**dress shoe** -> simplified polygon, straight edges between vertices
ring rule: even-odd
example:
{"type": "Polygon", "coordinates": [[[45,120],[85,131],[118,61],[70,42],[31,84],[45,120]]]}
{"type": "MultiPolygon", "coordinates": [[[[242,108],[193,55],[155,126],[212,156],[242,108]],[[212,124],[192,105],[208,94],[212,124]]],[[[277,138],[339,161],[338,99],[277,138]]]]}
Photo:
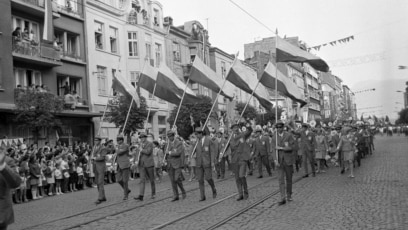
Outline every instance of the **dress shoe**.
{"type": "Polygon", "coordinates": [[[272,173],[269,173],[269,176],[272,177],[272,173]]]}
{"type": "Polygon", "coordinates": [[[344,174],[345,173],[345,169],[344,168],[341,170],[341,174],[344,174]]]}
{"type": "Polygon", "coordinates": [[[263,178],[263,175],[261,175],[256,178],[263,178]]]}
{"type": "Polygon", "coordinates": [[[308,176],[310,175],[306,174],[302,177],[305,178],[310,177],[308,176]]]}
{"type": "Polygon", "coordinates": [[[151,199],[155,199],[155,195],[153,195],[152,194],[151,199]]]}
{"type": "Polygon", "coordinates": [[[186,193],[184,193],[183,192],[182,197],[183,200],[186,199],[186,193]]]}
{"type": "Polygon", "coordinates": [[[289,197],[288,196],[287,201],[291,202],[289,201],[293,201],[293,198],[289,197]]]}
{"type": "Polygon", "coordinates": [[[104,199],[99,200],[101,199],[98,199],[95,203],[96,205],[101,204],[101,203],[106,201],[105,197],[104,199]]]}
{"type": "Polygon", "coordinates": [[[143,196],[139,195],[138,197],[134,197],[134,199],[139,201],[143,201],[143,196]]]}
{"type": "Polygon", "coordinates": [[[237,199],[237,201],[240,201],[244,199],[243,196],[239,196],[237,199]]]}
{"type": "Polygon", "coordinates": [[[179,199],[179,197],[176,197],[172,199],[171,202],[178,201],[179,199]]]}
{"type": "Polygon", "coordinates": [[[254,174],[251,172],[249,172],[248,175],[251,176],[254,174]]]}
{"type": "Polygon", "coordinates": [[[205,201],[206,199],[206,197],[204,197],[200,199],[199,202],[205,201]]]}
{"type": "Polygon", "coordinates": [[[316,173],[314,171],[312,175],[314,178],[316,175],[316,173]]]}
{"type": "Polygon", "coordinates": [[[248,195],[244,195],[243,198],[245,200],[246,200],[250,197],[248,195]]]}
{"type": "Polygon", "coordinates": [[[213,199],[216,199],[217,195],[217,192],[215,190],[213,193],[213,199]]]}
{"type": "Polygon", "coordinates": [[[280,206],[286,204],[286,200],[284,199],[277,204],[280,206]]]}

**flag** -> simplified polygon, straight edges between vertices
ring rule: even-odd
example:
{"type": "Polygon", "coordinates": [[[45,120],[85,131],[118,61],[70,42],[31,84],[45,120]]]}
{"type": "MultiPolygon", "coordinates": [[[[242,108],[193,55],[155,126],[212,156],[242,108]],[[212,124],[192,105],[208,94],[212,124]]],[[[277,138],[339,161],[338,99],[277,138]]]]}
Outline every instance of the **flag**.
{"type": "Polygon", "coordinates": [[[293,62],[304,63],[304,62],[309,64],[315,69],[324,72],[328,72],[329,68],[326,62],[322,59],[314,55],[291,44],[283,39],[279,38],[279,36],[276,36],[277,41],[276,52],[276,62],[293,62]]]}
{"type": "Polygon", "coordinates": [[[277,67],[271,62],[270,61],[264,70],[264,71],[261,77],[260,82],[260,83],[266,87],[271,89],[275,89],[279,92],[285,96],[290,98],[295,101],[300,103],[302,107],[307,104],[302,98],[302,95],[299,89],[296,84],[283,74],[280,70],[276,70],[277,67]],[[275,76],[277,72],[277,88],[275,85],[275,76]]]}
{"type": "Polygon", "coordinates": [[[60,138],[57,130],[55,130],[56,134],[56,140],[58,141],[60,138]]]}
{"type": "Polygon", "coordinates": [[[131,85],[129,81],[128,81],[119,74],[114,74],[116,75],[113,75],[112,87],[114,90],[119,92],[124,95],[128,95],[132,97],[134,101],[137,105],[137,107],[140,107],[140,99],[135,88],[131,85]]]}
{"type": "Polygon", "coordinates": [[[45,12],[44,23],[43,36],[43,40],[50,41],[48,42],[53,42],[54,38],[53,23],[53,17],[52,4],[51,0],[45,0],[45,12]]]}
{"type": "Polygon", "coordinates": [[[157,77],[158,73],[157,69],[155,69],[151,66],[149,65],[145,65],[143,71],[140,75],[138,82],[138,86],[146,90],[150,93],[159,98],[173,104],[179,104],[181,97],[182,96],[179,96],[175,93],[169,90],[165,87],[156,84],[157,77]],[[154,90],[155,85],[156,85],[156,89],[154,90]]]}
{"type": "Polygon", "coordinates": [[[166,87],[167,89],[176,94],[181,98],[185,90],[184,100],[185,102],[190,103],[194,103],[200,101],[200,100],[192,90],[188,87],[186,87],[186,84],[180,80],[176,74],[165,65],[164,64],[159,67],[159,68],[156,82],[158,86],[166,87]]]}
{"type": "Polygon", "coordinates": [[[269,94],[265,88],[262,85],[258,84],[257,74],[255,70],[242,64],[240,60],[237,60],[233,65],[230,70],[227,76],[227,80],[240,89],[250,94],[255,90],[254,97],[258,99],[259,103],[267,110],[271,110],[273,105],[269,99],[269,94]]]}
{"type": "Polygon", "coordinates": [[[218,93],[222,87],[222,89],[221,94],[227,97],[231,100],[233,99],[234,92],[232,91],[228,91],[228,89],[227,88],[223,88],[224,79],[223,79],[216,74],[211,68],[204,64],[198,56],[196,56],[193,63],[189,77],[189,78],[195,82],[200,84],[218,93]]]}

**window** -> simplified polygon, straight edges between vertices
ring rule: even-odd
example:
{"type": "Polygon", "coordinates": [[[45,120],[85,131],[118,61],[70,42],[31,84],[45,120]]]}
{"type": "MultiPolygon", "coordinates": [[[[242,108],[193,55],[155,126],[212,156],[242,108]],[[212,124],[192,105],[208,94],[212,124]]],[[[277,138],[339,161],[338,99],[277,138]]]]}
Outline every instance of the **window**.
{"type": "Polygon", "coordinates": [[[79,47],[79,35],[66,32],[66,37],[67,39],[66,44],[67,44],[66,48],[66,52],[64,52],[64,54],[66,53],[66,55],[74,58],[78,58],[80,56],[79,47]]]}
{"type": "Polygon", "coordinates": [[[111,53],[118,53],[118,46],[117,42],[118,36],[118,29],[113,27],[110,27],[110,43],[111,53]]]}
{"type": "Polygon", "coordinates": [[[221,73],[223,80],[225,78],[226,72],[226,63],[222,61],[221,64],[221,73]]]}
{"type": "Polygon", "coordinates": [[[32,39],[37,42],[39,42],[41,37],[40,34],[39,28],[39,24],[36,22],[35,22],[25,19],[18,17],[13,16],[12,19],[13,26],[13,30],[20,26],[21,30],[22,35],[26,29],[30,34],[32,31],[32,35],[26,35],[28,36],[32,36],[32,39]]]}
{"type": "Polygon", "coordinates": [[[180,44],[175,42],[173,42],[173,57],[174,61],[181,62],[180,49],[180,44]]]}
{"type": "Polygon", "coordinates": [[[97,67],[97,75],[98,91],[98,95],[107,95],[107,72],[106,67],[98,66],[97,67]]]}
{"type": "Polygon", "coordinates": [[[69,88],[69,92],[73,94],[75,94],[74,91],[81,97],[82,90],[81,89],[81,79],[80,77],[64,76],[62,75],[57,77],[57,81],[58,87],[57,91],[59,96],[63,96],[64,94],[64,87],[66,84],[66,82],[68,82],[69,88]]]}
{"type": "Polygon", "coordinates": [[[135,71],[130,71],[130,77],[131,83],[136,89],[136,86],[138,82],[140,76],[139,72],[135,71]]]}
{"type": "Polygon", "coordinates": [[[161,125],[166,125],[166,116],[160,116],[159,114],[158,119],[158,124],[161,125]]]}
{"type": "Polygon", "coordinates": [[[95,21],[95,44],[97,49],[99,49],[103,50],[104,48],[104,24],[99,22],[95,21]]]}
{"type": "Polygon", "coordinates": [[[28,87],[32,85],[42,85],[42,75],[40,71],[30,69],[18,68],[14,68],[14,73],[16,81],[16,86],[19,85],[20,85],[23,87],[28,87]]]}
{"type": "Polygon", "coordinates": [[[154,26],[160,26],[160,15],[159,10],[155,9],[154,10],[154,26]]]}
{"type": "Polygon", "coordinates": [[[129,52],[129,56],[134,57],[138,56],[138,45],[137,32],[128,32],[128,36],[129,52]]]}
{"type": "Polygon", "coordinates": [[[156,63],[156,67],[159,67],[160,66],[161,58],[161,44],[157,43],[155,43],[155,47],[156,63]]]}

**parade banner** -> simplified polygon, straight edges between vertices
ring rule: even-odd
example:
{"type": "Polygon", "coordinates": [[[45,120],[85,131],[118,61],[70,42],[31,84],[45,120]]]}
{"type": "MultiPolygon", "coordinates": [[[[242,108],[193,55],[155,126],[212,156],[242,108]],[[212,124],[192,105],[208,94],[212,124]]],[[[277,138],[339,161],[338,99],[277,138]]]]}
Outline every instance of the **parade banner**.
{"type": "Polygon", "coordinates": [[[0,146],[10,146],[14,144],[17,145],[23,143],[23,138],[15,138],[11,139],[0,139],[0,146]]]}
{"type": "Polygon", "coordinates": [[[53,20],[52,1],[50,0],[45,0],[45,13],[44,22],[43,39],[49,42],[53,42],[54,40],[54,31],[53,20]]]}
{"type": "Polygon", "coordinates": [[[131,96],[139,108],[140,106],[140,99],[135,88],[130,84],[130,82],[125,79],[120,75],[114,74],[113,77],[112,88],[117,91],[125,95],[127,95],[131,96]]]}
{"type": "Polygon", "coordinates": [[[296,102],[300,103],[302,107],[308,103],[302,99],[302,95],[299,89],[296,84],[283,74],[281,71],[277,70],[277,67],[271,62],[269,62],[262,75],[260,80],[261,84],[268,88],[273,89],[277,88],[276,89],[277,91],[281,93],[285,96],[290,98],[296,102]],[[276,82],[275,76],[277,72],[277,84],[275,87],[275,80],[276,82]]]}
{"type": "Polygon", "coordinates": [[[307,63],[311,65],[314,69],[324,72],[328,72],[329,68],[326,62],[322,59],[314,55],[291,44],[278,36],[276,36],[277,42],[280,45],[276,47],[276,62],[288,62],[307,63]]]}
{"type": "Polygon", "coordinates": [[[273,106],[269,99],[269,94],[263,85],[258,86],[258,82],[257,75],[256,71],[244,65],[238,59],[231,68],[227,76],[227,80],[237,87],[246,92],[253,95],[266,110],[271,110],[273,106]]]}
{"type": "Polygon", "coordinates": [[[193,63],[189,77],[189,78],[195,82],[200,84],[216,92],[221,92],[221,95],[225,96],[231,100],[233,99],[234,95],[234,94],[233,90],[229,90],[229,88],[223,87],[223,85],[224,79],[223,79],[216,74],[210,67],[204,64],[198,56],[196,56],[193,63]]]}

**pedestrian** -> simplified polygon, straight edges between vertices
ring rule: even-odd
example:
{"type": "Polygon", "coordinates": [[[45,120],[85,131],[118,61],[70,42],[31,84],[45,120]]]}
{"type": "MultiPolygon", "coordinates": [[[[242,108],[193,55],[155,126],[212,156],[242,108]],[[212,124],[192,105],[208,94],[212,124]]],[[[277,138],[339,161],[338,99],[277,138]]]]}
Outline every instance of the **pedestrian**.
{"type": "Polygon", "coordinates": [[[354,179],[353,169],[354,165],[353,163],[356,150],[356,145],[353,134],[351,128],[348,127],[344,129],[345,134],[341,138],[337,148],[337,151],[342,151],[344,158],[344,163],[348,165],[349,166],[345,167],[345,171],[347,171],[347,169],[350,169],[350,173],[349,177],[354,179]]]}
{"type": "Polygon", "coordinates": [[[34,155],[31,155],[29,161],[29,173],[30,183],[32,198],[34,200],[39,199],[39,197],[37,197],[38,191],[38,186],[41,174],[41,171],[37,161],[34,155]]]}
{"type": "Polygon", "coordinates": [[[78,176],[78,189],[84,189],[84,173],[83,166],[82,162],[79,162],[77,168],[76,167],[76,172],[78,176]]]}
{"type": "Polygon", "coordinates": [[[61,187],[62,182],[63,178],[61,169],[60,168],[60,164],[58,163],[56,163],[56,167],[54,173],[55,178],[56,182],[56,195],[60,195],[63,194],[61,187]]]}
{"type": "Polygon", "coordinates": [[[196,179],[196,159],[194,158],[192,153],[195,145],[197,141],[197,139],[194,133],[190,135],[189,140],[190,138],[190,143],[187,148],[189,158],[188,163],[189,161],[190,172],[190,176],[189,180],[190,182],[196,179]]]}
{"type": "Polygon", "coordinates": [[[308,162],[311,166],[311,168],[313,177],[314,177],[316,172],[315,169],[315,160],[314,158],[316,143],[315,135],[311,132],[309,128],[309,124],[305,123],[303,125],[302,123],[301,140],[300,147],[301,147],[303,155],[302,157],[303,159],[305,173],[303,177],[307,177],[309,176],[308,167],[308,162]]]}
{"type": "Polygon", "coordinates": [[[247,123],[245,132],[240,132],[238,124],[232,124],[231,128],[233,132],[230,140],[231,156],[231,162],[233,165],[235,179],[238,191],[238,195],[237,202],[244,199],[248,199],[249,195],[247,182],[246,177],[246,172],[249,160],[250,160],[250,154],[251,148],[248,142],[248,140],[252,132],[252,129],[249,123],[247,123]]]}
{"type": "Polygon", "coordinates": [[[134,198],[136,200],[143,201],[144,197],[146,177],[149,179],[151,186],[151,199],[155,199],[155,186],[154,171],[153,148],[153,143],[147,141],[147,136],[144,132],[139,135],[140,141],[140,148],[138,164],[139,168],[140,178],[140,187],[139,196],[134,198]]]}
{"type": "Polygon", "coordinates": [[[128,186],[128,183],[130,175],[130,164],[129,145],[125,143],[124,142],[124,137],[121,133],[117,137],[117,143],[118,145],[116,151],[116,160],[117,166],[116,180],[122,188],[124,193],[124,195],[123,200],[127,200],[128,196],[131,191],[128,186]]]}
{"type": "Polygon", "coordinates": [[[49,185],[48,190],[48,196],[50,196],[54,195],[54,188],[55,180],[54,173],[55,169],[52,161],[48,161],[46,170],[44,174],[47,180],[47,184],[49,185]]]}
{"type": "Polygon", "coordinates": [[[286,201],[292,201],[292,186],[293,166],[294,162],[295,164],[297,146],[295,140],[290,132],[284,131],[284,124],[282,121],[278,121],[276,124],[277,131],[272,138],[273,140],[272,144],[275,151],[275,163],[278,169],[279,186],[280,190],[281,200],[278,205],[282,205],[286,203],[286,201]]]}
{"type": "Polygon", "coordinates": [[[96,136],[94,140],[95,144],[91,158],[92,159],[94,160],[94,164],[93,169],[94,167],[95,181],[97,186],[98,192],[98,198],[95,202],[97,205],[101,203],[106,201],[106,199],[104,187],[104,180],[106,168],[106,156],[109,150],[109,149],[105,148],[101,143],[102,138],[100,136],[96,136]]]}
{"type": "Polygon", "coordinates": [[[266,169],[269,176],[272,176],[271,170],[268,158],[268,154],[270,151],[270,142],[268,137],[263,135],[263,131],[261,127],[259,125],[255,130],[255,138],[253,148],[253,155],[256,159],[257,157],[258,169],[259,174],[258,178],[262,178],[263,176],[263,170],[262,165],[264,165],[266,169]]]}
{"type": "Polygon", "coordinates": [[[318,129],[315,136],[316,140],[315,159],[316,159],[317,167],[316,173],[322,172],[322,173],[326,172],[322,169],[323,167],[321,164],[325,163],[322,161],[325,160],[326,154],[328,150],[327,138],[326,137],[324,134],[322,129],[318,129]]]}
{"type": "Polygon", "coordinates": [[[203,135],[203,131],[201,127],[196,127],[195,132],[197,137],[196,150],[192,153],[194,158],[196,159],[196,173],[199,185],[200,195],[200,201],[205,201],[206,199],[204,185],[204,178],[208,183],[212,190],[214,200],[216,198],[217,194],[214,181],[212,178],[212,168],[214,165],[215,160],[214,157],[218,149],[218,145],[212,141],[210,137],[203,135]]]}
{"type": "Polygon", "coordinates": [[[227,141],[224,137],[224,135],[222,131],[220,129],[217,133],[217,137],[216,141],[218,142],[218,151],[217,155],[215,159],[217,163],[217,179],[224,179],[225,177],[225,172],[226,170],[225,165],[228,158],[227,154],[224,153],[226,153],[227,141]],[[218,176],[219,174],[219,178],[218,176]]]}
{"type": "Polygon", "coordinates": [[[168,165],[167,166],[168,170],[168,174],[171,182],[173,193],[173,197],[172,202],[179,200],[179,195],[178,188],[180,188],[182,196],[182,200],[186,198],[186,192],[183,186],[181,175],[181,169],[182,165],[181,157],[184,151],[184,147],[182,142],[175,138],[175,132],[171,129],[167,134],[169,141],[165,154],[166,154],[167,158],[168,165]]]}
{"type": "Polygon", "coordinates": [[[12,199],[11,190],[19,187],[21,183],[21,179],[17,171],[17,167],[14,160],[6,155],[4,148],[0,146],[0,230],[7,230],[8,225],[14,223],[14,214],[12,206],[12,199]]]}
{"type": "Polygon", "coordinates": [[[154,164],[156,179],[157,177],[158,182],[161,182],[162,176],[162,172],[163,156],[164,158],[163,152],[158,141],[156,140],[154,141],[153,142],[154,146],[153,153],[154,164]]]}

